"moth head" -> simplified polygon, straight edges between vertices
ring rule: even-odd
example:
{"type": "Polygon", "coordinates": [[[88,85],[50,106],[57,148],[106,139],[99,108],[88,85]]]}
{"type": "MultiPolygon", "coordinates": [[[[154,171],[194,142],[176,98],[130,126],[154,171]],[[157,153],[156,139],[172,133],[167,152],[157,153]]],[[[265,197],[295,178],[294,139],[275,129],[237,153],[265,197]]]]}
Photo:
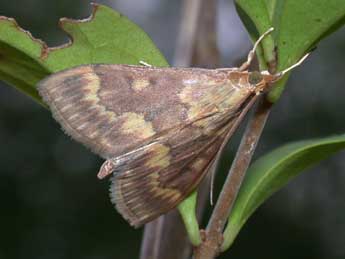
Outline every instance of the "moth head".
{"type": "Polygon", "coordinates": [[[258,93],[268,89],[271,85],[279,80],[286,74],[293,69],[298,66],[308,57],[310,53],[307,53],[306,55],[301,58],[298,62],[294,64],[282,71],[275,74],[271,74],[267,71],[263,71],[259,72],[258,71],[250,72],[248,74],[248,80],[249,84],[255,87],[255,91],[258,93]]]}
{"type": "Polygon", "coordinates": [[[271,84],[277,80],[278,80],[275,75],[272,75],[270,74],[266,71],[258,72],[260,71],[255,71],[251,72],[248,72],[248,82],[255,90],[255,92],[259,93],[267,89],[271,84]]]}

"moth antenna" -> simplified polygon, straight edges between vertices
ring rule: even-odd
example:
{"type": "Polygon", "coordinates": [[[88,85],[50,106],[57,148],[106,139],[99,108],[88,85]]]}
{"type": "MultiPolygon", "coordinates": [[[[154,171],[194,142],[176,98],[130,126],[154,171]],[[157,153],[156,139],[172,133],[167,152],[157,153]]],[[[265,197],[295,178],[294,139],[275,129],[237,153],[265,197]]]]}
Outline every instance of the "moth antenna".
{"type": "Polygon", "coordinates": [[[139,61],[139,65],[140,64],[146,67],[154,67],[152,65],[147,63],[144,61],[139,61]]]}
{"type": "Polygon", "coordinates": [[[254,43],[253,49],[248,53],[247,61],[244,62],[239,68],[240,72],[241,71],[247,70],[253,60],[254,59],[256,50],[259,45],[264,38],[274,30],[273,26],[272,28],[271,26],[265,33],[260,36],[258,40],[254,43]]]}
{"type": "Polygon", "coordinates": [[[290,71],[303,63],[306,58],[310,55],[310,52],[308,53],[302,57],[299,61],[282,71],[276,74],[276,76],[280,78],[281,77],[283,76],[290,71]]]}

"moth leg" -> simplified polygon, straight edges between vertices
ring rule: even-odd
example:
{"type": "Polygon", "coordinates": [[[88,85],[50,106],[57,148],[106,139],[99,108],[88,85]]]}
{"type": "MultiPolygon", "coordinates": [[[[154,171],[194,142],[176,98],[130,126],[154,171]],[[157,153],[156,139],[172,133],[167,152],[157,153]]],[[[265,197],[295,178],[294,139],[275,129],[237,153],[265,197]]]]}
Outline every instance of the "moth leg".
{"type": "Polygon", "coordinates": [[[248,53],[248,55],[247,59],[238,69],[239,71],[243,71],[247,70],[253,60],[254,59],[256,50],[259,45],[264,38],[274,30],[274,29],[272,26],[271,28],[267,30],[264,34],[263,33],[255,43],[252,50],[248,53]]]}
{"type": "Polygon", "coordinates": [[[152,65],[147,63],[144,61],[140,60],[139,63],[144,66],[147,67],[152,67],[150,68],[154,67],[152,65]]]}

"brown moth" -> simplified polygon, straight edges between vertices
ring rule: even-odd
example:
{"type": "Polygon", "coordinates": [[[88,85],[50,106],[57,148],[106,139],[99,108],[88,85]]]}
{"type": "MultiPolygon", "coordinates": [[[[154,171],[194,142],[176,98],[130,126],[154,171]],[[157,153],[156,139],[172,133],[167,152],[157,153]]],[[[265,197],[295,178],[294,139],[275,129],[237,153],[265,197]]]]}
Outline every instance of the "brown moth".
{"type": "Polygon", "coordinates": [[[259,38],[245,63],[239,68],[206,69],[196,68],[156,68],[148,66],[139,66],[111,64],[97,64],[83,65],[53,74],[39,83],[38,89],[45,102],[49,105],[54,116],[68,135],[86,146],[106,160],[98,173],[98,178],[103,178],[113,173],[111,188],[111,199],[117,209],[130,224],[137,227],[154,219],[175,207],[194,190],[217,158],[220,152],[245,114],[260,94],[292,68],[300,64],[303,60],[282,72],[272,75],[267,72],[247,72],[248,67],[254,56],[257,47],[262,38],[273,30],[272,28],[259,38]]]}

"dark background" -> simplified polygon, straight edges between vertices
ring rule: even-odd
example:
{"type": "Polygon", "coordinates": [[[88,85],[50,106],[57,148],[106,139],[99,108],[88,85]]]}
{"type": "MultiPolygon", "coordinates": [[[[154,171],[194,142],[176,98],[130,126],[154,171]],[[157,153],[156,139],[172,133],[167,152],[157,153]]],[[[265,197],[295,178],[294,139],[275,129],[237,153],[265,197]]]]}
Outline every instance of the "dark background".
{"type": "MultiPolygon", "coordinates": [[[[133,230],[119,215],[108,200],[108,181],[97,181],[96,174],[102,161],[79,144],[68,138],[52,118],[49,112],[13,88],[0,81],[0,258],[51,259],[75,259],[80,258],[93,259],[136,258],[139,252],[142,230],[133,230]]],[[[244,227],[234,245],[222,258],[288,259],[292,258],[333,259],[345,258],[345,153],[342,152],[297,178],[271,198],[258,210],[244,227]]],[[[343,28],[319,44],[318,48],[304,64],[293,73],[281,100],[274,108],[257,151],[257,156],[290,141],[344,133],[345,89],[345,30],[343,28]]],[[[0,15],[14,17],[22,27],[32,32],[35,37],[43,39],[51,46],[66,42],[66,36],[57,27],[58,17],[83,18],[88,16],[91,9],[88,1],[74,0],[38,0],[8,1],[0,0],[0,15]]],[[[149,34],[168,60],[172,61],[180,14],[180,1],[144,0],[98,1],[118,10],[141,26],[149,34]]],[[[234,66],[243,60],[251,45],[243,26],[234,10],[232,1],[220,1],[219,44],[225,66],[234,66]]]]}

